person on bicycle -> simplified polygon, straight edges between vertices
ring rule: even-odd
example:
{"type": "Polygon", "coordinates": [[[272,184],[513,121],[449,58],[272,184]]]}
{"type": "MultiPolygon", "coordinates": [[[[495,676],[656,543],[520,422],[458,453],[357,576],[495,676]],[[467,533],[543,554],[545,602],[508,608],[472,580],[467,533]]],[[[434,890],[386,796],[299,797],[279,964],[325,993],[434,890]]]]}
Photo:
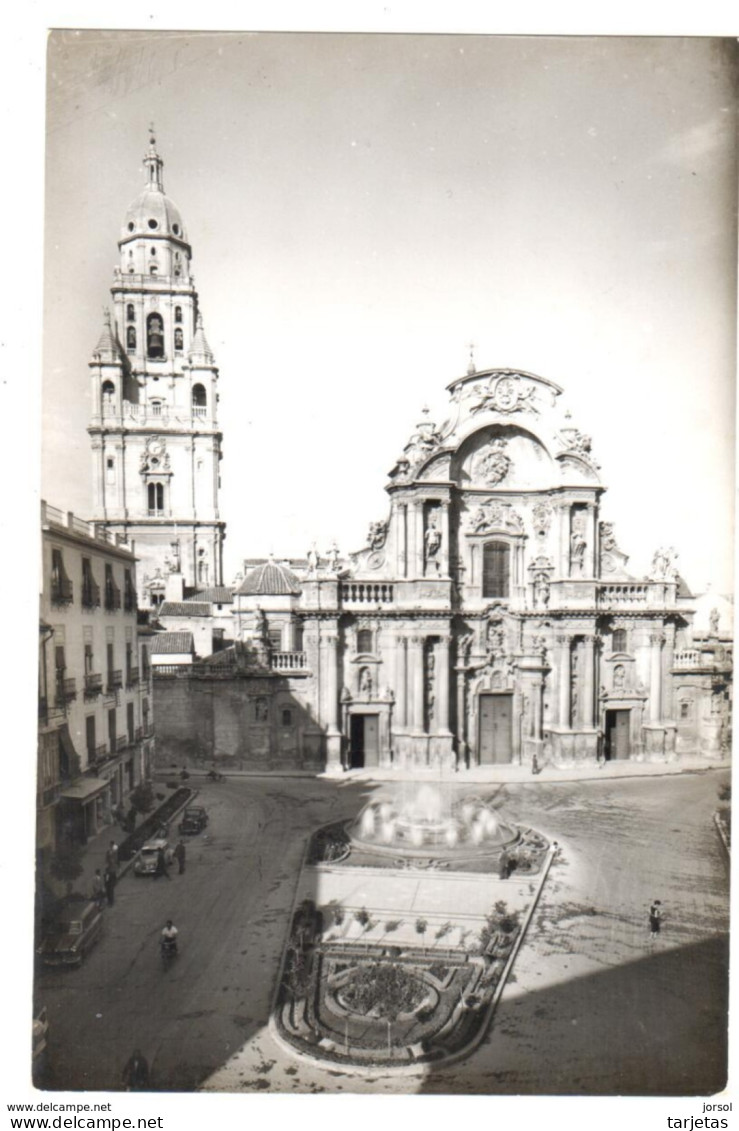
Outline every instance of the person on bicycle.
{"type": "Polygon", "coordinates": [[[164,950],[168,950],[175,953],[177,949],[177,944],[178,930],[171,920],[167,920],[166,924],[161,933],[160,947],[164,950]]]}

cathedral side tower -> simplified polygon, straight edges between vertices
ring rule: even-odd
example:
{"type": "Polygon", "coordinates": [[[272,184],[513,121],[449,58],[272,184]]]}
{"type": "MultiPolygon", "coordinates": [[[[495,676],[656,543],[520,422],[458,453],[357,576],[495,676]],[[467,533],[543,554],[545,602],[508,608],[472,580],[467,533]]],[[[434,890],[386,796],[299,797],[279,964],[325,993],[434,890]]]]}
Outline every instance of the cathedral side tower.
{"type": "Polygon", "coordinates": [[[218,498],[222,435],[217,426],[217,369],[204,332],[191,265],[191,249],[179,211],[163,191],[162,164],[153,134],[145,160],[147,184],[126,213],[119,242],[120,260],[111,289],[112,313],[106,311],[103,332],[91,358],[92,402],[91,434],[94,520],[105,529],[134,540],[138,559],[139,605],[145,607],[158,603],[164,594],[164,575],[180,569],[185,587],[200,588],[222,584],[222,548],[226,524],[219,518],[218,498]]]}

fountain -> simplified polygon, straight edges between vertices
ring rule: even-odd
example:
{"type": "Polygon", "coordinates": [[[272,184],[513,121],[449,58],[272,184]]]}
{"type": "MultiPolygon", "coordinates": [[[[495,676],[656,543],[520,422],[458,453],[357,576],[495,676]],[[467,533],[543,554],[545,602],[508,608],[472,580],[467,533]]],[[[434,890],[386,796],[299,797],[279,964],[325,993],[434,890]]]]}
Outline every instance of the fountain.
{"type": "Polygon", "coordinates": [[[462,859],[467,857],[499,853],[501,849],[517,842],[520,835],[518,830],[502,821],[490,802],[475,796],[455,800],[448,788],[429,783],[402,788],[395,796],[371,800],[348,829],[350,843],[365,853],[415,858],[462,859]]]}

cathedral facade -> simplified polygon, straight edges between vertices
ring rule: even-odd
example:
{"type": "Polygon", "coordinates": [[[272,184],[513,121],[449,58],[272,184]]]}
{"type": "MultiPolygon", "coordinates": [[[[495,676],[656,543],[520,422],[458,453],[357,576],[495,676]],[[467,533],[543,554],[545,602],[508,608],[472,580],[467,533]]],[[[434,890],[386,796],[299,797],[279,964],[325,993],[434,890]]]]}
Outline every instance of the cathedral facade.
{"type": "Polygon", "coordinates": [[[163,164],[152,135],[145,159],[146,185],[126,212],[118,244],[119,258],[111,290],[112,312],[106,312],[103,330],[90,362],[92,413],[89,429],[92,451],[93,519],[101,529],[135,544],[138,560],[138,605],[151,608],[163,599],[165,575],[175,566],[192,587],[222,584],[222,547],[226,525],[219,517],[218,498],[222,436],[217,425],[218,371],[205,335],[191,263],[191,249],[179,210],[163,190],[163,164]]]}
{"type": "MultiPolygon", "coordinates": [[[[559,385],[519,369],[476,370],[472,362],[466,374],[450,382],[449,420],[439,427],[423,418],[388,476],[388,516],[370,525],[366,546],[343,559],[337,551],[323,559],[313,550],[303,562],[253,561],[232,591],[231,623],[217,652],[201,645],[189,668],[157,668],[155,695],[159,755],[164,763],[184,757],[196,764],[212,759],[224,768],[345,770],[381,768],[416,773],[508,764],[537,768],[614,760],[671,761],[689,755],[725,757],[729,745],[730,639],[715,617],[702,637],[691,629],[694,606],[671,549],[656,550],[648,577],[632,577],[611,525],[601,519],[602,484],[590,437],[574,426],[559,385]]],[[[164,602],[160,622],[169,632],[186,629],[209,610],[196,594],[180,602],[164,602]]]]}

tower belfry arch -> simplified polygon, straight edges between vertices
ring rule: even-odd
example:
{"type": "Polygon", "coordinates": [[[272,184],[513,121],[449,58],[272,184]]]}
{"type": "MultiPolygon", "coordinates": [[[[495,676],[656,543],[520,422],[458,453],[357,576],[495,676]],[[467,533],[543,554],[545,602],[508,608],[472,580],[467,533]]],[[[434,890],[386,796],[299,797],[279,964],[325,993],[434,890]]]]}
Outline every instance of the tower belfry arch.
{"type": "Polygon", "coordinates": [[[164,190],[163,166],[152,125],[144,161],[146,185],[127,210],[118,243],[119,257],[111,290],[111,309],[105,313],[103,330],[90,362],[92,410],[89,428],[93,460],[93,519],[104,529],[136,542],[140,607],[148,607],[166,572],[181,572],[183,587],[195,588],[222,584],[222,550],[226,527],[219,514],[219,463],[222,456],[222,436],[217,421],[218,370],[206,336],[191,264],[192,252],[180,211],[164,190]]]}

